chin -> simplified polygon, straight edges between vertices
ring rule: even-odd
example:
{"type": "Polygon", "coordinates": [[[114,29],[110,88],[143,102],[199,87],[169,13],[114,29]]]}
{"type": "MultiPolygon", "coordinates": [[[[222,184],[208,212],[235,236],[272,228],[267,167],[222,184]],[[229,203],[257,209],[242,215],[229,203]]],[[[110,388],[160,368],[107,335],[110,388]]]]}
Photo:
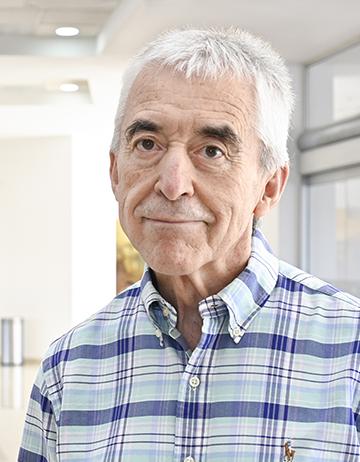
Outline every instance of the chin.
{"type": "Polygon", "coordinates": [[[197,255],[196,250],[191,250],[188,248],[185,249],[180,246],[175,248],[169,249],[155,248],[148,252],[142,252],[143,258],[153,271],[170,276],[179,276],[191,274],[198,270],[204,264],[203,260],[204,260],[203,256],[197,255]]]}
{"type": "Polygon", "coordinates": [[[150,268],[156,273],[165,275],[170,276],[184,276],[189,275],[195,272],[198,268],[191,264],[182,264],[180,265],[169,262],[154,262],[154,264],[149,264],[150,268]]]}

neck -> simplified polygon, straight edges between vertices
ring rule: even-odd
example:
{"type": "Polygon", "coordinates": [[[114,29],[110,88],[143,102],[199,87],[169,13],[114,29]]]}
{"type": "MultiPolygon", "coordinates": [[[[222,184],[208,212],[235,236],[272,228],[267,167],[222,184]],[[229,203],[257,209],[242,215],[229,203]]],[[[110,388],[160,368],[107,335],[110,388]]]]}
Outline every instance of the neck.
{"type": "Polygon", "coordinates": [[[183,321],[187,318],[195,317],[196,313],[199,317],[198,308],[199,302],[209,296],[217,293],[226,286],[243,271],[246,266],[250,256],[251,250],[251,236],[245,244],[239,245],[229,253],[232,257],[217,260],[209,263],[189,274],[179,275],[168,275],[156,272],[154,274],[156,287],[163,297],[177,309],[179,323],[183,321]]]}
{"type": "Polygon", "coordinates": [[[177,312],[177,329],[182,335],[190,349],[194,350],[200,340],[202,328],[202,319],[199,312],[198,307],[199,302],[209,296],[217,293],[231,282],[245,267],[249,259],[251,248],[251,239],[249,243],[240,253],[238,251],[231,254],[237,258],[232,258],[233,263],[231,264],[224,262],[211,263],[190,274],[182,275],[167,275],[159,273],[154,273],[157,288],[164,298],[176,308],[177,312]]]}

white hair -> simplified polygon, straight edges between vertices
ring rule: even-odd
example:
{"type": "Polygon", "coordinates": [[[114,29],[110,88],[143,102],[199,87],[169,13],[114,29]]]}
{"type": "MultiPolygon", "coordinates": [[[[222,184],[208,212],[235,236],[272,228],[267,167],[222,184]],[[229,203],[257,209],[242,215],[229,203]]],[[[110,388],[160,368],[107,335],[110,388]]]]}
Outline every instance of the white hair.
{"type": "Polygon", "coordinates": [[[138,54],[124,73],[122,90],[115,120],[115,128],[111,148],[112,152],[117,153],[120,148],[120,140],[121,124],[130,90],[138,74],[148,65],[166,66],[182,73],[187,78],[195,77],[203,79],[217,79],[227,75],[232,75],[240,80],[245,78],[254,83],[256,95],[256,105],[257,115],[255,128],[263,146],[261,157],[262,164],[267,170],[271,171],[286,164],[289,159],[287,148],[288,133],[294,98],[292,93],[290,76],[282,58],[263,40],[244,31],[233,28],[227,29],[210,29],[198,30],[188,29],[171,31],[162,34],[138,54]]]}

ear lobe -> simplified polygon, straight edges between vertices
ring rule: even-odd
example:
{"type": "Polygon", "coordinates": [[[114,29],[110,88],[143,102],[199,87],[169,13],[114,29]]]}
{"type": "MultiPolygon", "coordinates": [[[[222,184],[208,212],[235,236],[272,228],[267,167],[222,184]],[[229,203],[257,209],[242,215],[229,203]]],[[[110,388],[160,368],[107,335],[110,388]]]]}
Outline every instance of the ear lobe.
{"type": "Polygon", "coordinates": [[[289,173],[289,167],[287,163],[285,166],[278,168],[274,174],[268,179],[265,185],[262,196],[256,206],[254,210],[254,215],[258,218],[263,216],[278,203],[285,188],[287,181],[289,173]]]}
{"type": "Polygon", "coordinates": [[[112,188],[113,193],[116,195],[116,189],[119,182],[118,172],[117,163],[117,159],[116,155],[112,152],[110,152],[110,166],[109,170],[112,188]]]}

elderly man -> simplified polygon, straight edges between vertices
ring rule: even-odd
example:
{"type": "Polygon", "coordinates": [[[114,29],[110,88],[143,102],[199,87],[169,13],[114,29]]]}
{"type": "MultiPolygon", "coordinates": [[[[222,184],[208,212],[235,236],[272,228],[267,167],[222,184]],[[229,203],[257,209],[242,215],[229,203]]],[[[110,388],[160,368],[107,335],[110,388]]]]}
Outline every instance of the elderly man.
{"type": "Polygon", "coordinates": [[[110,172],[122,227],[147,264],[141,281],[118,295],[107,307],[53,343],[46,355],[32,391],[19,461],[62,461],[189,462],[258,461],[346,462],[359,461],[359,301],[279,260],[273,254],[256,224],[279,200],[288,176],[287,136],[292,99],[287,70],[279,56],[263,41],[237,30],[184,30],[164,34],[137,56],[125,75],[112,145],[110,172]]]}

